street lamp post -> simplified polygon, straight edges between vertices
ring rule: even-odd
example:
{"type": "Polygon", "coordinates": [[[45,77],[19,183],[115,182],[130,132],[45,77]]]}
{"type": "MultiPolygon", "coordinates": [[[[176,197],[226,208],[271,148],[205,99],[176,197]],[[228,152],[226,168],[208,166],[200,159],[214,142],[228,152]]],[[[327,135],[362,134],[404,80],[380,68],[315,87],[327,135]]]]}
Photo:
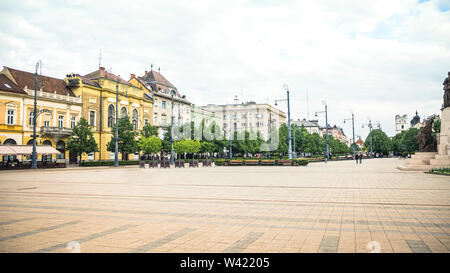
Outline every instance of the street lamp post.
{"type": "Polygon", "coordinates": [[[291,136],[290,111],[290,104],[289,89],[287,85],[285,84],[282,86],[286,89],[287,95],[287,99],[285,99],[275,100],[275,105],[277,105],[277,102],[280,101],[287,101],[288,115],[288,145],[289,159],[292,159],[292,149],[291,136]]]}
{"type": "Polygon", "coordinates": [[[316,118],[317,116],[317,114],[320,113],[325,113],[326,123],[326,146],[325,163],[329,162],[328,161],[329,153],[329,144],[328,131],[329,125],[328,125],[327,108],[327,103],[324,101],[322,101],[323,106],[324,104],[325,109],[324,111],[320,111],[315,113],[316,118]]]}
{"type": "Polygon", "coordinates": [[[353,155],[354,157],[356,153],[355,144],[356,146],[355,140],[355,136],[354,121],[354,114],[352,111],[352,118],[350,119],[344,119],[344,124],[346,120],[352,120],[352,125],[353,141],[353,155]]]}
{"type": "Polygon", "coordinates": [[[229,124],[230,128],[230,137],[229,152],[229,157],[231,161],[232,155],[232,141],[233,137],[232,126],[231,121],[232,123],[231,113],[230,111],[230,126],[229,124]]]}
{"type": "MultiPolygon", "coordinates": [[[[372,159],[373,155],[373,149],[372,134],[371,134],[373,127],[373,123],[372,125],[371,119],[369,119],[369,123],[365,124],[362,125],[362,128],[364,128],[364,125],[368,126],[370,130],[369,132],[370,138],[370,156],[372,159]]],[[[380,130],[380,125],[381,124],[377,123],[377,126],[380,130]]]]}
{"type": "Polygon", "coordinates": [[[114,167],[118,167],[119,166],[118,155],[118,80],[116,83],[116,104],[115,123],[115,142],[114,159],[114,167]]]}
{"type": "Polygon", "coordinates": [[[173,135],[174,129],[173,131],[174,114],[173,112],[174,108],[173,104],[174,100],[174,96],[175,92],[174,90],[171,90],[171,155],[170,164],[173,165],[174,163],[174,157],[173,140],[173,135]]]}
{"type": "Polygon", "coordinates": [[[36,138],[37,138],[36,134],[36,130],[37,122],[36,123],[37,117],[37,71],[40,65],[41,65],[41,61],[36,62],[35,79],[35,84],[34,101],[33,120],[33,141],[32,160],[32,164],[31,168],[36,170],[37,166],[37,157],[36,138]]]}

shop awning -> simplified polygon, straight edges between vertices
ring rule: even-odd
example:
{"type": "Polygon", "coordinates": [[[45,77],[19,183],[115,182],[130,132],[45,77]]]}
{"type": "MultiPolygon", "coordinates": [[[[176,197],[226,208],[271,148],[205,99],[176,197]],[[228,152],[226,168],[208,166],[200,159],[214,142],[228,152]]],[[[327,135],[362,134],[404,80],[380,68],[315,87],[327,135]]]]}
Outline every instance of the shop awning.
{"type": "MultiPolygon", "coordinates": [[[[31,155],[32,153],[33,146],[31,145],[0,145],[0,155],[31,155]]],[[[37,154],[60,154],[60,152],[54,148],[50,146],[44,146],[46,145],[42,146],[36,146],[37,154]]]]}

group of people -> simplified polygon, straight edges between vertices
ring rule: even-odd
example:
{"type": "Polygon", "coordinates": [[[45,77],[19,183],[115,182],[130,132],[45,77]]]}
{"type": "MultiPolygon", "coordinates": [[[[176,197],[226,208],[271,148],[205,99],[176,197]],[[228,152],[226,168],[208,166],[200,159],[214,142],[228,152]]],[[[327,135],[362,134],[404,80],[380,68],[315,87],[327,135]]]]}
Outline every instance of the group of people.
{"type": "Polygon", "coordinates": [[[356,164],[358,164],[358,160],[359,160],[359,164],[363,164],[362,163],[363,154],[361,152],[360,154],[356,154],[355,156],[356,164]]]}

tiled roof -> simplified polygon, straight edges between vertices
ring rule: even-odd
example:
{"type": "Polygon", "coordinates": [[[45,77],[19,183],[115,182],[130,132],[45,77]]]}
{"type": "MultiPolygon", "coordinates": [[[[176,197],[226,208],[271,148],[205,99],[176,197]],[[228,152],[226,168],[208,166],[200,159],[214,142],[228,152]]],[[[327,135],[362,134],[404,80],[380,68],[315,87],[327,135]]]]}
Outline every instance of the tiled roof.
{"type": "MultiPolygon", "coordinates": [[[[42,89],[45,92],[52,93],[56,92],[56,94],[68,96],[74,96],[73,92],[66,86],[64,80],[46,76],[39,75],[37,76],[38,84],[38,90],[42,89]]],[[[25,86],[30,89],[34,89],[35,81],[35,77],[34,73],[18,70],[7,67],[4,67],[10,72],[14,79],[17,83],[18,88],[23,90],[25,86]]]]}
{"type": "Polygon", "coordinates": [[[106,71],[104,67],[100,67],[100,69],[90,73],[83,76],[82,77],[84,83],[85,80],[89,80],[101,78],[110,79],[114,81],[119,81],[119,82],[124,84],[128,84],[128,82],[127,81],[112,73],[106,71]]]}
{"type": "Polygon", "coordinates": [[[0,74],[0,91],[4,91],[16,93],[25,94],[27,93],[25,92],[19,88],[16,84],[9,79],[9,78],[2,74],[0,74]]]}
{"type": "Polygon", "coordinates": [[[158,72],[153,70],[149,71],[151,72],[145,72],[147,73],[143,76],[142,77],[143,81],[147,83],[150,82],[157,82],[157,84],[161,85],[174,89],[176,89],[176,87],[171,84],[167,79],[158,72]]]}

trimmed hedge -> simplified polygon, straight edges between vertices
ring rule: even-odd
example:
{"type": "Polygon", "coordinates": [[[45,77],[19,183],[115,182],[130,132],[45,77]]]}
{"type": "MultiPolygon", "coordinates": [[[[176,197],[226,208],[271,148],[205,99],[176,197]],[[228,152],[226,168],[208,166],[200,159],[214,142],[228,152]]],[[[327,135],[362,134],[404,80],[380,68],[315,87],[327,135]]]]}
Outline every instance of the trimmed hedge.
{"type": "MultiPolygon", "coordinates": [[[[114,161],[83,161],[81,164],[81,166],[85,167],[102,166],[114,166],[114,161]]],[[[129,160],[127,161],[119,161],[119,165],[121,166],[126,165],[139,165],[140,160],[129,160]]]]}
{"type": "Polygon", "coordinates": [[[309,164],[309,160],[307,159],[303,159],[304,158],[300,159],[294,159],[294,164],[296,164],[298,166],[305,166],[309,164]]]}

